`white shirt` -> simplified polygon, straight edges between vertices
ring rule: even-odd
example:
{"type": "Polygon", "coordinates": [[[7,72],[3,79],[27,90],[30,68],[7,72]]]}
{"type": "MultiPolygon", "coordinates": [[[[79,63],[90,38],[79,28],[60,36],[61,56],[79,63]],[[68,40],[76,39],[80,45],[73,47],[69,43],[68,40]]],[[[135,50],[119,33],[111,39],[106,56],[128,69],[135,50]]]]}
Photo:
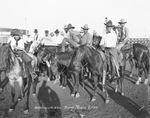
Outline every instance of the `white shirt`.
{"type": "Polygon", "coordinates": [[[29,51],[29,52],[33,54],[35,49],[39,44],[39,41],[34,41],[31,45],[29,51]]]}
{"type": "Polygon", "coordinates": [[[111,31],[111,32],[107,34],[108,33],[104,33],[102,37],[101,44],[104,45],[106,46],[104,47],[116,47],[117,37],[116,33],[112,30],[111,31]]]}
{"type": "Polygon", "coordinates": [[[57,35],[59,36],[54,35],[56,36],[52,37],[53,42],[57,44],[57,45],[61,43],[62,43],[63,37],[62,35],[57,35]]]}
{"type": "Polygon", "coordinates": [[[58,44],[53,41],[51,36],[46,36],[48,37],[43,37],[40,42],[41,42],[41,44],[47,45],[51,45],[56,46],[58,44]]]}
{"type": "Polygon", "coordinates": [[[29,37],[28,37],[25,35],[23,35],[23,39],[29,42],[33,41],[33,38],[29,37]]]}
{"type": "MultiPolygon", "coordinates": [[[[15,46],[16,48],[16,39],[15,41],[14,37],[10,37],[8,40],[8,44],[9,42],[11,47],[14,51],[15,46]]],[[[18,46],[17,46],[19,49],[23,49],[24,51],[24,43],[26,43],[26,40],[25,40],[21,38],[18,42],[18,46]]]]}

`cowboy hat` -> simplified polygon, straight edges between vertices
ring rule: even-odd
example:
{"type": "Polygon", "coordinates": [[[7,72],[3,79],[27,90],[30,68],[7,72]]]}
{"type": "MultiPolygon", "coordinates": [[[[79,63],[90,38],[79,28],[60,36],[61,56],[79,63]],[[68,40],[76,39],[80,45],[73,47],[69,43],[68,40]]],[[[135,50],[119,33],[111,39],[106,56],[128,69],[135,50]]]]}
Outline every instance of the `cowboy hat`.
{"type": "Polygon", "coordinates": [[[96,30],[93,30],[93,34],[97,34],[96,30]]]}
{"type": "Polygon", "coordinates": [[[38,30],[36,29],[35,28],[34,33],[38,33],[38,30]]]}
{"type": "Polygon", "coordinates": [[[107,23],[103,23],[108,27],[113,27],[115,25],[113,25],[111,20],[110,19],[107,23]]]}
{"type": "Polygon", "coordinates": [[[59,34],[59,30],[57,28],[54,32],[55,34],[59,34]]]}
{"type": "Polygon", "coordinates": [[[86,23],[83,27],[80,27],[84,30],[89,30],[90,29],[86,23]]]}
{"type": "Polygon", "coordinates": [[[49,31],[47,30],[45,30],[45,33],[49,33],[49,31]]]}
{"type": "Polygon", "coordinates": [[[121,19],[120,22],[117,23],[122,24],[128,23],[123,19],[121,19]]]}
{"type": "Polygon", "coordinates": [[[11,34],[13,36],[20,36],[21,34],[20,30],[16,28],[17,29],[12,29],[11,34]]]}
{"type": "Polygon", "coordinates": [[[72,29],[76,28],[71,25],[73,24],[68,24],[67,28],[68,30],[72,28],[72,29]]]}
{"type": "Polygon", "coordinates": [[[64,25],[64,28],[62,29],[67,29],[67,26],[69,25],[64,25]]]}

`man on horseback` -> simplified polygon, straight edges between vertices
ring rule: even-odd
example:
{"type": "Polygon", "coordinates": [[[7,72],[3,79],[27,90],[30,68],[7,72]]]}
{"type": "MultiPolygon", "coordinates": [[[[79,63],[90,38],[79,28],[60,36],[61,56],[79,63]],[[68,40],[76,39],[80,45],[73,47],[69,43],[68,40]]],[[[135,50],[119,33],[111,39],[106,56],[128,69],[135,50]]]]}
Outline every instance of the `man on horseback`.
{"type": "Polygon", "coordinates": [[[120,27],[119,28],[118,34],[116,35],[118,35],[117,44],[116,48],[119,50],[121,50],[122,47],[126,44],[128,39],[129,39],[129,30],[128,29],[125,25],[127,22],[123,19],[121,19],[119,23],[118,21],[120,27]]]}
{"type": "Polygon", "coordinates": [[[88,46],[92,46],[92,35],[87,31],[90,29],[86,23],[83,27],[81,27],[83,30],[83,36],[81,38],[81,43],[79,43],[83,45],[86,44],[88,46]]]}
{"type": "Polygon", "coordinates": [[[122,56],[118,54],[118,50],[114,47],[116,47],[117,40],[117,36],[116,33],[111,29],[115,26],[113,25],[111,20],[109,20],[109,21],[105,23],[106,29],[104,30],[106,30],[102,38],[101,44],[104,46],[104,50],[106,54],[107,56],[108,54],[108,60],[109,70],[111,71],[111,75],[115,74],[114,73],[114,71],[111,64],[113,63],[115,65],[118,76],[119,74],[119,62],[121,62],[122,56]]]}
{"type": "Polygon", "coordinates": [[[69,23],[66,29],[68,30],[68,34],[66,38],[65,36],[62,42],[62,52],[65,52],[65,46],[66,42],[67,42],[73,46],[74,48],[78,48],[79,47],[80,39],[79,37],[80,33],[79,32],[74,30],[75,27],[74,27],[70,24],[69,23]]]}
{"type": "Polygon", "coordinates": [[[37,76],[31,63],[33,59],[28,55],[24,49],[24,43],[26,43],[26,42],[23,38],[22,40],[21,34],[19,29],[13,29],[11,33],[11,35],[12,37],[8,39],[8,42],[13,50],[14,50],[21,59],[25,65],[26,68],[27,66],[27,71],[28,69],[30,73],[31,72],[32,77],[35,78],[37,76]]]}

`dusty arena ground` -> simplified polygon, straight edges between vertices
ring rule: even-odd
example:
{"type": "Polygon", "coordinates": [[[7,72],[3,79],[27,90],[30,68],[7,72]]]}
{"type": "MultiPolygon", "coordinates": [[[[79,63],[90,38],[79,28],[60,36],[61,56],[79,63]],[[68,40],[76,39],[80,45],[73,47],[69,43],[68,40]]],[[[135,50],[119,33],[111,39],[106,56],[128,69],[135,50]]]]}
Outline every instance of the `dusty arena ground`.
{"type": "MultiPolygon", "coordinates": [[[[10,85],[8,84],[6,85],[2,94],[0,94],[0,118],[150,118],[149,114],[150,112],[150,88],[148,93],[148,85],[146,86],[143,84],[138,85],[138,86],[134,84],[137,77],[129,78],[127,75],[123,86],[125,94],[126,95],[122,96],[118,93],[115,93],[113,89],[114,85],[108,85],[108,92],[110,96],[110,100],[109,104],[105,104],[104,101],[104,95],[101,91],[100,89],[97,98],[98,99],[94,102],[90,102],[91,96],[91,92],[93,92],[90,82],[86,82],[84,90],[82,86],[80,86],[80,91],[81,95],[80,98],[74,98],[70,96],[70,89],[68,86],[66,89],[62,89],[59,87],[59,83],[55,84],[54,85],[52,81],[46,81],[46,77],[45,79],[39,78],[39,82],[37,86],[37,93],[35,97],[33,97],[31,93],[30,98],[30,110],[28,115],[23,114],[23,109],[24,99],[23,99],[17,104],[16,109],[11,113],[7,113],[7,109],[11,103],[10,89],[10,85]],[[41,103],[42,107],[38,104],[41,103]]],[[[16,82],[16,89],[18,92],[17,87],[18,89],[18,85],[16,82]]],[[[101,87],[99,84],[99,88],[101,87]]],[[[128,70],[129,66],[127,69],[128,70]]]]}

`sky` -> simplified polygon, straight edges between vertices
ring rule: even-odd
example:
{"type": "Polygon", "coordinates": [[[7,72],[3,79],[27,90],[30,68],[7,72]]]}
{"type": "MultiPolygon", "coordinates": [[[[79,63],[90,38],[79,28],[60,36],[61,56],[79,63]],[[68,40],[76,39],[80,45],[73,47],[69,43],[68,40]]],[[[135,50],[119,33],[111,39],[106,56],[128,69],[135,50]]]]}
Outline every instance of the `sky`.
{"type": "Polygon", "coordinates": [[[150,13],[149,0],[0,0],[0,27],[11,28],[29,29],[31,36],[33,33],[34,29],[38,29],[40,34],[43,35],[45,30],[54,31],[57,29],[62,30],[63,30],[64,25],[71,23],[74,27],[75,25],[75,30],[76,30],[80,31],[84,24],[88,24],[90,28],[89,32],[93,33],[93,30],[96,30],[101,36],[103,31],[104,25],[105,17],[109,17],[107,18],[112,21],[114,25],[118,25],[118,23],[121,19],[125,19],[127,22],[126,26],[129,28],[129,36],[133,38],[150,38],[150,13]]]}

